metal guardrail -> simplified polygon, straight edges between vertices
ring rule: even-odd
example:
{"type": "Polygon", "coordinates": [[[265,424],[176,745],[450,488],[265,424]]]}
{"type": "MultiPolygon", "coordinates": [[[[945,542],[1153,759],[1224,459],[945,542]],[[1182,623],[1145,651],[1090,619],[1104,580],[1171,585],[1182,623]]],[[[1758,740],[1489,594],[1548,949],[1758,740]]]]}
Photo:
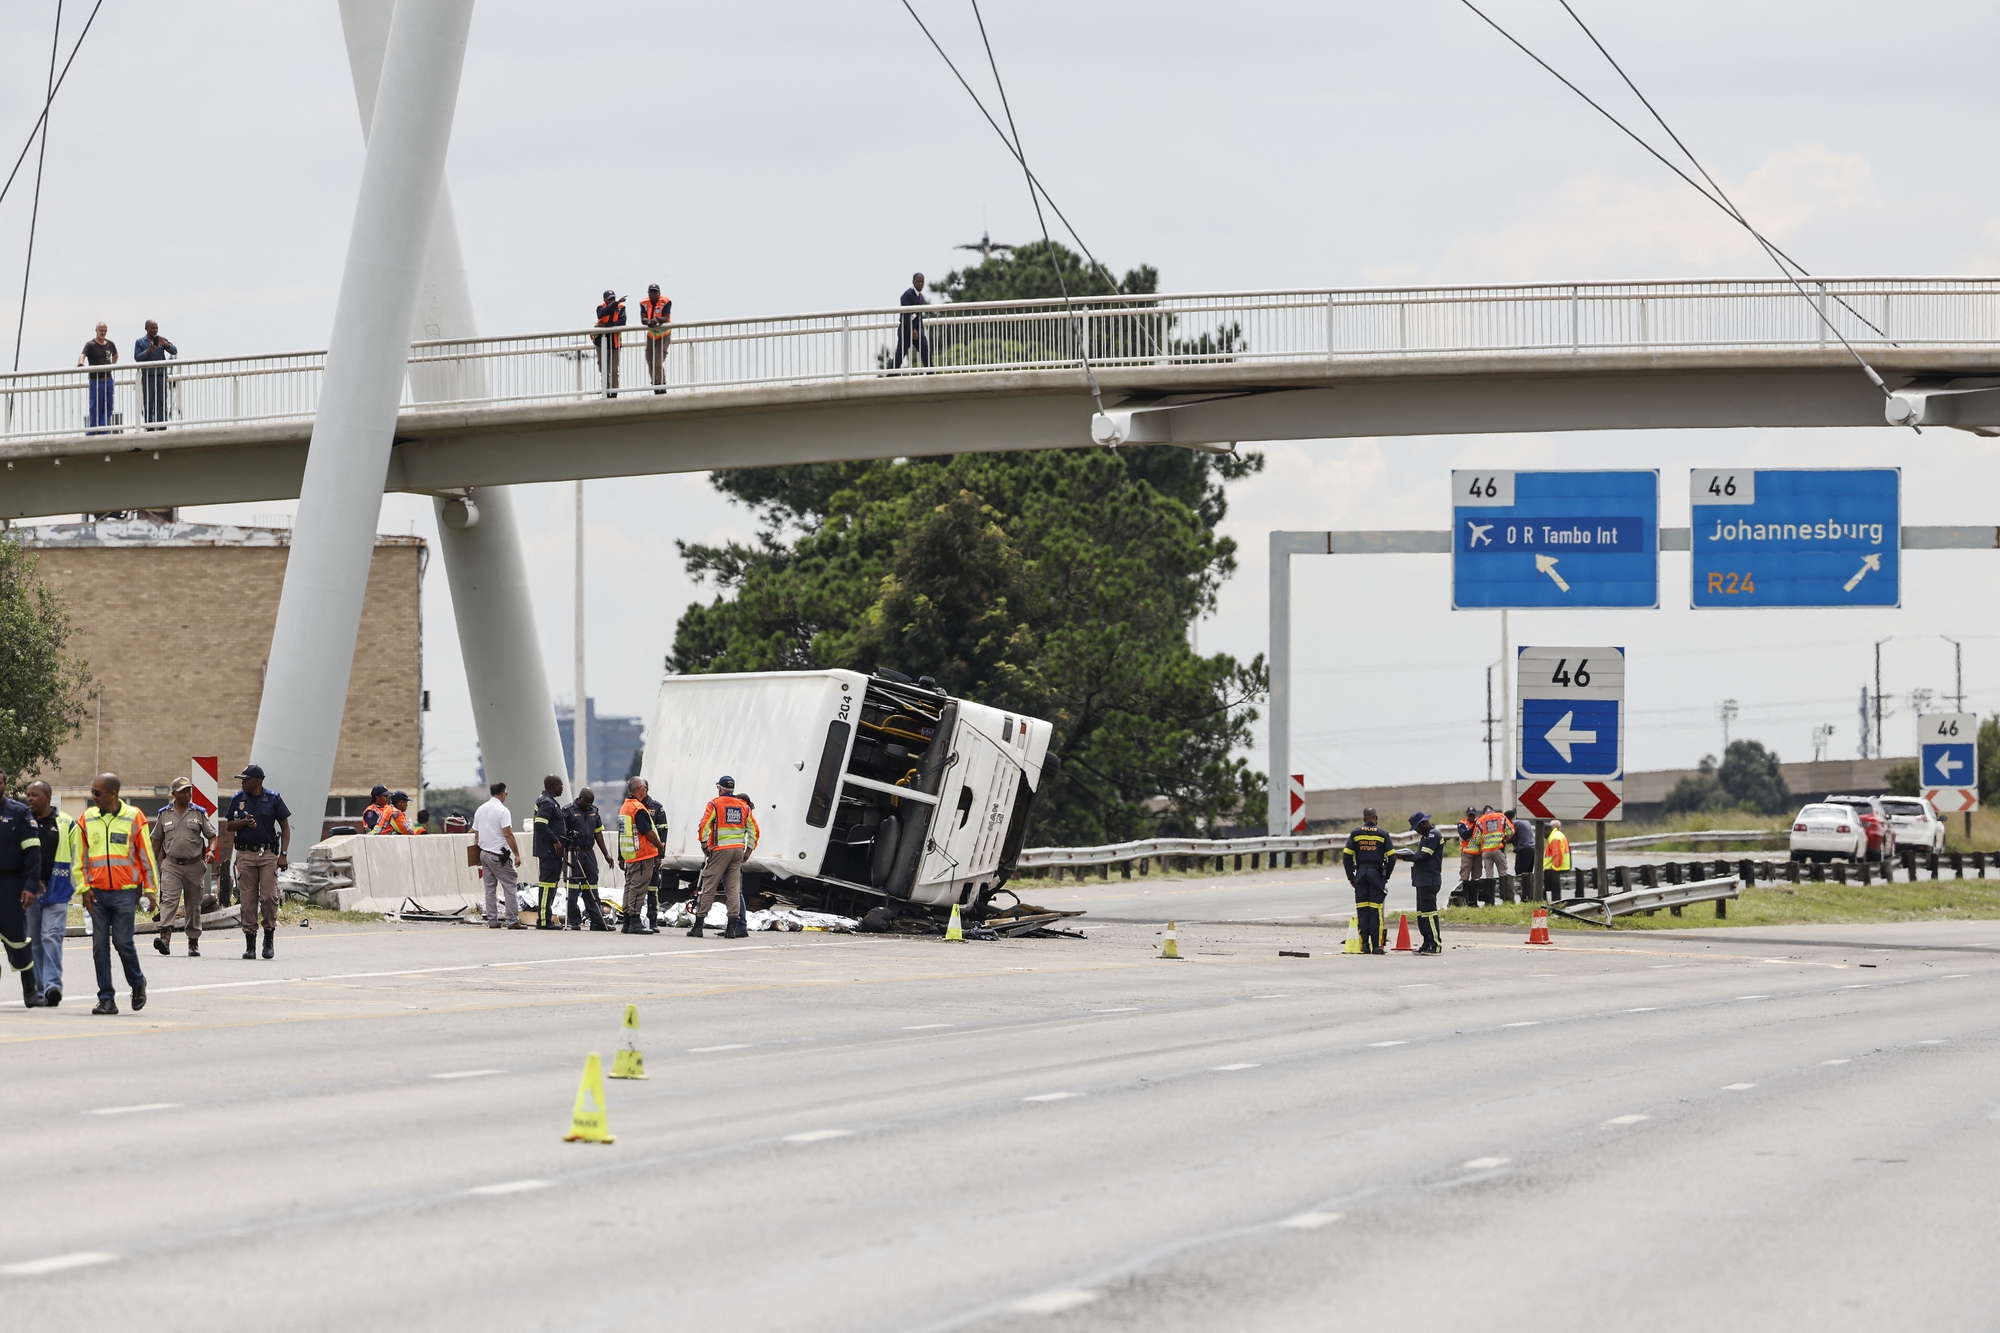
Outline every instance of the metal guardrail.
{"type": "MultiPolygon", "coordinates": [[[[1329,362],[1359,358],[1660,352],[1755,348],[1826,348],[1830,342],[1821,313],[1858,347],[2000,346],[2000,278],[1848,278],[1810,283],[1811,304],[1778,279],[1303,290],[1079,298],[1073,308],[1045,300],[928,305],[913,360],[894,367],[905,306],[676,324],[654,380],[644,328],[629,326],[614,334],[591,329],[413,343],[406,406],[447,408],[593,399],[612,391],[632,395],[927,374],[973,374],[1079,366],[1083,350],[1097,367],[1329,362]]],[[[308,419],[315,413],[325,353],[305,352],[0,374],[0,442],[308,419]]]]}
{"type": "MultiPolygon", "coordinates": [[[[1290,852],[1338,851],[1346,845],[1346,833],[1302,836],[1267,836],[1220,840],[1184,839],[1154,839],[1091,847],[1024,849],[1018,856],[1017,865],[1025,870],[1057,866],[1095,866],[1165,856],[1215,857],[1290,852]]],[[[1414,831],[1390,835],[1397,846],[1409,846],[1417,840],[1414,831]]]]}
{"type": "MultiPolygon", "coordinates": [[[[1750,830],[1707,830],[1687,832],[1640,835],[1606,840],[1606,849],[1632,849],[1669,842],[1704,843],[1747,842],[1789,837],[1789,830],[1754,829],[1750,830]]],[[[1577,850],[1588,851],[1588,844],[1583,844],[1577,850]]]]}
{"type": "Polygon", "coordinates": [[[1741,883],[1735,876],[1653,888],[1644,887],[1619,891],[1602,897],[1571,899],[1549,904],[1549,910],[1572,919],[1610,927],[1615,918],[1636,913],[1712,901],[1717,903],[1717,916],[1726,916],[1726,902],[1740,897],[1741,883]]]}

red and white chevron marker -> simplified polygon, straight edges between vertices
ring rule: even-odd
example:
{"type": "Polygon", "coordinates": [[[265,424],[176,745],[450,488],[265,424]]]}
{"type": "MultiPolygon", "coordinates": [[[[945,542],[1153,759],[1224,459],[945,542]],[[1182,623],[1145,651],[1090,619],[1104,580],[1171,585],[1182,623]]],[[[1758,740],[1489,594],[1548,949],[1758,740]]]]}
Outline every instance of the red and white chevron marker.
{"type": "Polygon", "coordinates": [[[1289,815],[1288,827],[1293,835],[1304,835],[1307,831],[1307,819],[1305,811],[1305,779],[1303,774],[1291,774],[1288,781],[1289,815]]]}
{"type": "Polygon", "coordinates": [[[1978,810],[1980,806],[1977,790],[1972,788],[1934,788],[1924,790],[1924,798],[1941,814],[1968,813],[1978,810]]]}
{"type": "Polygon", "coordinates": [[[197,756],[192,758],[192,776],[193,788],[191,793],[192,803],[209,815],[217,813],[219,796],[219,756],[197,756]]]}
{"type": "Polygon", "coordinates": [[[1622,783],[1591,780],[1559,779],[1535,781],[1521,791],[1517,799],[1521,807],[1538,818],[1597,820],[1616,819],[1622,802],[1622,783]]]}

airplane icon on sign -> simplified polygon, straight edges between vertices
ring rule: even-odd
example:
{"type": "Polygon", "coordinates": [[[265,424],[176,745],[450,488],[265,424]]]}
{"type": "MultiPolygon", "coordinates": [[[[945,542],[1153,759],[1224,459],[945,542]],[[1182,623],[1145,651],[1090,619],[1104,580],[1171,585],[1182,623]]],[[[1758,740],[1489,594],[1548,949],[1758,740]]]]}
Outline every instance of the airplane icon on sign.
{"type": "Polygon", "coordinates": [[[1467,520],[1470,531],[1468,545],[1468,549],[1478,546],[1482,542],[1489,545],[1493,544],[1489,535],[1495,524],[1480,524],[1467,520]]]}

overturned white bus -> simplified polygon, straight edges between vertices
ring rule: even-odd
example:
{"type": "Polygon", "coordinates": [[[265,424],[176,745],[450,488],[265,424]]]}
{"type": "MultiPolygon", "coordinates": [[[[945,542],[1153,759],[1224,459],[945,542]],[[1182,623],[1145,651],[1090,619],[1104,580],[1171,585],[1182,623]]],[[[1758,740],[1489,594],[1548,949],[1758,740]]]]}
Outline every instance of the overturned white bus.
{"type": "Polygon", "coordinates": [[[1051,730],[1048,722],[960,699],[895,672],[832,671],[668,676],[664,678],[646,739],[642,773],[666,813],[665,865],[683,872],[697,871],[705,859],[696,836],[698,819],[720,776],[729,775],[755,808],[761,836],[745,872],[772,877],[789,897],[803,890],[829,906],[856,912],[885,901],[940,910],[956,903],[977,909],[1013,874],[1034,794],[1042,784],[1051,730]]]}

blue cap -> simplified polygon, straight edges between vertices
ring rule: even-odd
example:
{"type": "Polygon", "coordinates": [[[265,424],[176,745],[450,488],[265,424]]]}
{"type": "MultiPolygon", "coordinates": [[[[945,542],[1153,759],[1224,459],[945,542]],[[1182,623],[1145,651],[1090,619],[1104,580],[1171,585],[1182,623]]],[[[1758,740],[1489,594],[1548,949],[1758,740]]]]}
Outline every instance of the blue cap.
{"type": "Polygon", "coordinates": [[[390,795],[391,802],[402,801],[406,802],[409,798],[407,792],[399,790],[394,792],[390,795]]]}
{"type": "Polygon", "coordinates": [[[383,784],[378,783],[373,786],[371,790],[371,797],[380,797],[389,795],[389,789],[383,784]]]}
{"type": "Polygon", "coordinates": [[[1410,815],[1409,820],[1409,825],[1413,829],[1430,818],[1425,812],[1417,811],[1410,815]]]}
{"type": "Polygon", "coordinates": [[[733,777],[725,775],[718,779],[716,785],[721,788],[731,790],[736,786],[733,777]]]}
{"type": "Polygon", "coordinates": [[[235,776],[239,780],[252,778],[260,780],[265,779],[265,773],[261,766],[253,763],[246,766],[244,770],[235,776]]]}

